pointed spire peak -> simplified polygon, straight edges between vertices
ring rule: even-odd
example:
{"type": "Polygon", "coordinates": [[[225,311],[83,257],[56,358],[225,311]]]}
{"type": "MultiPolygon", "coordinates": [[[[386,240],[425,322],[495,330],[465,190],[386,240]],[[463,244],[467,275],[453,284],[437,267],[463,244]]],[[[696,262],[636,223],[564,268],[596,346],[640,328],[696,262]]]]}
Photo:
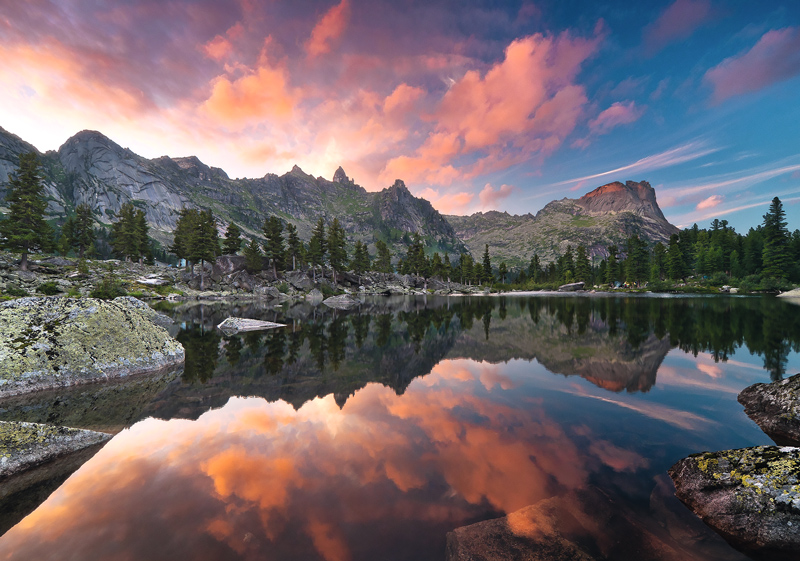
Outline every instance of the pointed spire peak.
{"type": "Polygon", "coordinates": [[[409,191],[405,185],[404,181],[400,179],[396,179],[392,187],[394,189],[409,191]]]}
{"type": "Polygon", "coordinates": [[[303,171],[299,166],[295,164],[291,170],[290,173],[294,174],[298,174],[307,175],[303,171]]]}
{"type": "Polygon", "coordinates": [[[350,180],[341,166],[339,166],[335,172],[333,176],[333,182],[345,184],[350,182],[350,180]]]}

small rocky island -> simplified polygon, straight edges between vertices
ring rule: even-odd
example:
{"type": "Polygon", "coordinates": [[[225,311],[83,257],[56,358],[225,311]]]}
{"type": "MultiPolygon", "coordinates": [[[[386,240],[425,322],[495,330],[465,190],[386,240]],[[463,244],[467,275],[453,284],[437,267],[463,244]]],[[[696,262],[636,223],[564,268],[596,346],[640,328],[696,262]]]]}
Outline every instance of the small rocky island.
{"type": "MultiPolygon", "coordinates": [[[[800,560],[800,447],[790,446],[760,446],[751,448],[696,454],[679,461],[668,471],[676,486],[676,495],[698,516],[733,545],[755,558],[774,560],[800,560]]],[[[739,399],[749,416],[778,444],[797,443],[800,438],[800,373],[788,379],[766,384],[755,384],[740,392],[739,399]]]]}

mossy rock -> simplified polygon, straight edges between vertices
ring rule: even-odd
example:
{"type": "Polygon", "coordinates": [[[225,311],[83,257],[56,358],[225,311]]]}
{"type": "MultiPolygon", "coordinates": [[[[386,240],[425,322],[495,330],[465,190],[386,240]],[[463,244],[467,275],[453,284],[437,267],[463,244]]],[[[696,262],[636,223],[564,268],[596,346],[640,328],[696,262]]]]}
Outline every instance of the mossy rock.
{"type": "Polygon", "coordinates": [[[182,363],[184,359],[184,349],[164,328],[155,324],[156,314],[134,299],[124,298],[111,301],[50,297],[46,298],[22,298],[0,304],[0,398],[48,388],[60,387],[155,371],[182,363]]]}
{"type": "Polygon", "coordinates": [[[746,388],[738,395],[738,400],[745,408],[746,414],[768,435],[779,445],[800,446],[800,374],[788,378],[770,383],[757,383],[746,388]]]}
{"type": "Polygon", "coordinates": [[[800,560],[800,448],[792,447],[760,446],[751,448],[696,454],[679,461],[668,471],[676,486],[676,494],[693,512],[734,546],[757,558],[775,560],[800,560]]]}

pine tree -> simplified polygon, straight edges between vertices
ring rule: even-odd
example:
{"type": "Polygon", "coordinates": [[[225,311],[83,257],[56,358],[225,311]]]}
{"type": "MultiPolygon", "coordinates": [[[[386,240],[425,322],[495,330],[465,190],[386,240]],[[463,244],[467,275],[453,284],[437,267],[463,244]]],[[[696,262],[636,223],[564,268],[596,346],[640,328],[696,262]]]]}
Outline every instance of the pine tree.
{"type": "Polygon", "coordinates": [[[575,267],[575,281],[582,281],[586,283],[589,283],[591,279],[591,264],[587,255],[586,249],[583,245],[579,245],[576,250],[575,267]]]}
{"type": "Polygon", "coordinates": [[[683,255],[680,249],[678,235],[674,234],[670,237],[670,241],[667,253],[667,268],[670,280],[678,280],[684,277],[683,255]]]}
{"type": "Polygon", "coordinates": [[[63,234],[66,242],[70,248],[74,248],[77,252],[80,259],[83,259],[87,249],[91,247],[95,240],[95,233],[93,227],[93,221],[91,208],[85,204],[80,204],[75,208],[76,214],[68,218],[63,227],[63,234]]]}
{"type": "Polygon", "coordinates": [[[140,260],[147,254],[149,246],[148,239],[148,229],[144,212],[134,207],[133,203],[129,202],[122,205],[117,216],[118,220],[111,225],[111,245],[117,255],[127,261],[140,260]]]}
{"type": "Polygon", "coordinates": [[[443,272],[444,278],[446,278],[448,283],[450,282],[452,267],[450,259],[448,253],[445,253],[443,265],[443,272]]]}
{"type": "Polygon", "coordinates": [[[203,290],[204,282],[204,265],[206,261],[213,263],[220,252],[219,239],[216,222],[211,211],[207,210],[199,212],[199,219],[193,245],[191,249],[190,259],[194,262],[199,262],[201,266],[201,275],[200,290],[203,290]]]}
{"type": "Polygon", "coordinates": [[[666,269],[666,248],[660,241],[653,247],[653,254],[650,279],[652,281],[661,281],[665,277],[666,269]]]}
{"type": "Polygon", "coordinates": [[[266,238],[264,249],[266,257],[271,261],[274,276],[277,278],[277,272],[279,268],[283,268],[283,264],[286,250],[284,246],[283,231],[283,225],[280,219],[275,215],[266,220],[262,228],[266,238]]]}
{"type": "Polygon", "coordinates": [[[244,253],[247,270],[251,272],[258,272],[262,270],[263,256],[260,245],[254,237],[246,247],[245,245],[244,253]]]}
{"type": "Polygon", "coordinates": [[[439,253],[434,251],[431,261],[431,268],[430,266],[432,276],[435,276],[440,278],[444,278],[444,264],[439,253]]]}
{"type": "Polygon", "coordinates": [[[326,243],[328,250],[330,264],[333,271],[333,280],[335,286],[337,282],[336,272],[341,271],[347,261],[346,242],[345,233],[337,218],[334,218],[333,222],[330,226],[326,243]]]}
{"type": "Polygon", "coordinates": [[[302,259],[302,241],[298,238],[297,228],[291,222],[287,222],[286,226],[287,238],[287,244],[286,257],[287,261],[291,259],[293,271],[297,269],[297,262],[302,259]]]}
{"type": "Polygon", "coordinates": [[[173,243],[168,249],[180,259],[186,260],[187,270],[191,269],[191,257],[200,221],[200,215],[197,209],[189,209],[185,208],[180,211],[178,220],[173,235],[173,243]]]}
{"type": "Polygon", "coordinates": [[[327,252],[326,237],[324,219],[320,217],[312,233],[308,248],[307,255],[313,269],[314,280],[316,283],[316,266],[322,266],[327,252]]]}
{"type": "Polygon", "coordinates": [[[379,239],[376,243],[377,257],[375,264],[375,268],[378,272],[385,273],[392,273],[391,255],[390,251],[386,243],[379,239]]]}
{"type": "Polygon", "coordinates": [[[606,283],[613,288],[615,284],[619,279],[619,267],[617,258],[618,248],[615,244],[608,247],[609,256],[607,260],[606,273],[606,283]]]}
{"type": "Polygon", "coordinates": [[[490,257],[488,244],[485,244],[485,250],[483,256],[482,262],[483,272],[479,280],[485,282],[490,281],[493,277],[493,270],[490,257]]]}
{"type": "Polygon", "coordinates": [[[762,253],[763,265],[763,276],[779,279],[787,279],[791,266],[791,262],[789,249],[790,235],[788,230],[782,203],[779,198],[774,197],[768,211],[763,217],[764,244],[762,253]]]}
{"type": "Polygon", "coordinates": [[[498,268],[498,274],[499,282],[503,284],[505,284],[505,278],[508,273],[508,271],[507,266],[505,262],[501,262],[498,268]]]}
{"type": "Polygon", "coordinates": [[[367,245],[359,240],[355,245],[353,257],[351,261],[350,267],[356,274],[360,275],[366,271],[368,271],[370,266],[370,258],[367,249],[367,245]]]}
{"type": "Polygon", "coordinates": [[[539,256],[535,252],[531,259],[528,269],[528,276],[532,279],[534,283],[538,283],[542,281],[542,270],[539,256]]]}
{"type": "Polygon", "coordinates": [[[237,225],[233,222],[230,222],[226,231],[223,246],[223,255],[235,255],[240,251],[242,242],[241,237],[241,231],[237,225]]]}
{"type": "Polygon", "coordinates": [[[10,211],[6,220],[0,222],[0,237],[3,248],[21,253],[20,270],[28,271],[28,252],[35,250],[49,251],[52,247],[52,229],[43,218],[48,204],[44,197],[44,188],[41,182],[40,167],[37,155],[33,152],[19,155],[19,165],[17,171],[11,177],[5,199],[10,211]]]}

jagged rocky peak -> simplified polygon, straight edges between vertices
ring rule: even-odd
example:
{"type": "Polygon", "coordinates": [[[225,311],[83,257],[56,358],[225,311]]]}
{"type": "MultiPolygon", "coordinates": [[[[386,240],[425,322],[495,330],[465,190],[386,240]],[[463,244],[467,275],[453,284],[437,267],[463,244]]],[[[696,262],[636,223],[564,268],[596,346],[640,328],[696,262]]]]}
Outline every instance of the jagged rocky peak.
{"type": "Polygon", "coordinates": [[[343,184],[348,184],[352,182],[340,165],[335,172],[333,176],[333,182],[343,184]]]}
{"type": "Polygon", "coordinates": [[[299,166],[295,164],[289,173],[291,174],[304,176],[307,175],[299,166]]]}
{"type": "Polygon", "coordinates": [[[587,212],[594,213],[629,212],[639,215],[653,218],[664,221],[666,220],[656,201],[655,191],[647,181],[636,182],[628,180],[626,183],[614,182],[601,186],[588,193],[576,201],[578,205],[584,208],[587,212]]]}

